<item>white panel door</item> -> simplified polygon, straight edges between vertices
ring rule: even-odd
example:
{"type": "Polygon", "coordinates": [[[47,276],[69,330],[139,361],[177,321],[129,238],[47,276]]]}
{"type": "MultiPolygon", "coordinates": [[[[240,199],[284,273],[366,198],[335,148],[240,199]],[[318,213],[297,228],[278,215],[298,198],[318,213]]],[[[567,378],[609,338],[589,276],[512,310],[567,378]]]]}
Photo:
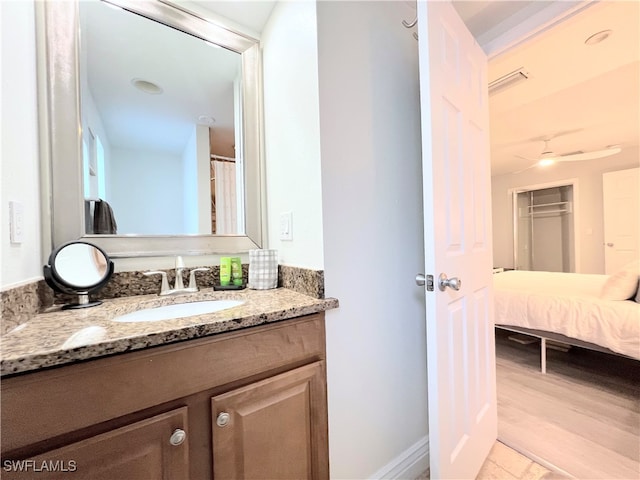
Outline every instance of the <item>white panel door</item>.
{"type": "Polygon", "coordinates": [[[487,59],[449,2],[418,1],[418,11],[425,236],[425,273],[434,275],[434,290],[426,292],[429,431],[431,478],[472,479],[476,476],[497,437],[497,412],[495,382],[495,354],[492,291],[491,199],[488,126],[487,59]],[[438,277],[442,274],[462,281],[459,290],[449,287],[439,290],[438,277]]]}
{"type": "Polygon", "coordinates": [[[612,274],[628,263],[638,259],[639,249],[640,195],[640,168],[633,168],[603,174],[603,197],[604,231],[605,274],[612,274]]]}

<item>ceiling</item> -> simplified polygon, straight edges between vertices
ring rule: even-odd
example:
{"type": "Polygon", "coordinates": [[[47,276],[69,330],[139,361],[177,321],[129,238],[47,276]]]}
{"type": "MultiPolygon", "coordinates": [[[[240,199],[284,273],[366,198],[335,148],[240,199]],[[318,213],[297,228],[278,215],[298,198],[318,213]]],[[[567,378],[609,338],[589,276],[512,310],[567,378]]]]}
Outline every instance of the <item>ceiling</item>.
{"type": "MultiPolygon", "coordinates": [[[[490,113],[492,176],[519,171],[531,166],[544,150],[544,139],[550,139],[548,146],[555,154],[560,155],[574,152],[599,150],[611,145],[620,144],[624,150],[638,146],[640,133],[640,40],[639,36],[640,16],[640,2],[596,2],[533,39],[489,60],[489,82],[523,66],[530,73],[530,79],[490,96],[490,113]],[[613,30],[611,36],[600,44],[586,45],[585,40],[593,34],[607,29],[613,30]]],[[[613,156],[589,162],[607,162],[613,156]]]]}
{"type": "Polygon", "coordinates": [[[82,92],[84,114],[92,110],[87,94],[90,94],[111,147],[116,148],[161,152],[181,156],[194,134],[194,126],[198,124],[213,128],[215,140],[226,147],[224,152],[233,152],[234,136],[234,82],[242,72],[240,55],[158,23],[97,1],[82,1],[79,10],[81,25],[81,75],[84,80],[82,92]],[[150,82],[161,88],[161,93],[149,93],[134,87],[135,79],[150,82]]]}
{"type": "Polygon", "coordinates": [[[584,6],[585,1],[563,1],[529,0],[505,1],[453,0],[453,5],[471,33],[489,56],[493,56],[498,51],[521,40],[522,31],[529,32],[538,31],[546,27],[559,17],[584,6]]]}
{"type": "MultiPolygon", "coordinates": [[[[531,166],[543,152],[546,139],[551,139],[547,147],[558,155],[580,151],[600,150],[610,145],[620,144],[624,150],[639,145],[640,67],[639,44],[640,2],[632,1],[498,1],[455,1],[454,6],[473,35],[489,56],[489,81],[522,67],[531,74],[527,81],[490,97],[490,116],[492,175],[510,174],[531,166]],[[589,35],[609,28],[614,32],[607,40],[597,45],[587,46],[584,42],[589,35]],[[523,43],[523,37],[532,38],[523,43]]],[[[190,2],[225,15],[234,22],[241,23],[254,19],[250,27],[260,34],[276,2],[270,0],[258,2],[233,2],[234,10],[220,10],[229,7],[229,2],[196,1],[190,2]]],[[[415,1],[407,0],[408,5],[415,6],[415,1]]],[[[605,158],[589,162],[604,162],[605,158]]]]}
{"type": "Polygon", "coordinates": [[[277,1],[272,0],[172,0],[172,2],[196,13],[201,12],[207,15],[208,18],[214,19],[220,23],[236,31],[259,38],[266,24],[277,1]]]}
{"type": "MultiPolygon", "coordinates": [[[[530,73],[529,79],[490,97],[490,116],[492,175],[508,174],[531,166],[544,149],[544,139],[550,139],[548,146],[555,154],[602,149],[609,145],[620,144],[625,149],[639,145],[640,67],[639,45],[640,1],[577,2],[563,1],[474,1],[453,1],[455,7],[478,42],[490,56],[489,81],[522,67],[530,73]],[[584,40],[592,34],[609,28],[614,32],[606,41],[592,46],[585,45],[584,40]],[[523,34],[536,33],[531,40],[522,43],[523,34]],[[565,16],[564,21],[556,24],[557,16],[565,16]]],[[[203,13],[244,34],[259,37],[276,3],[270,0],[258,1],[172,0],[197,13],[203,13]]],[[[201,105],[192,116],[207,114],[217,119],[216,128],[225,128],[224,116],[221,111],[204,112],[201,105]]],[[[127,51],[128,47],[122,45],[119,51],[127,51]]],[[[106,17],[102,15],[101,22],[106,23],[106,17]]],[[[413,7],[415,1],[407,0],[413,7]]]]}

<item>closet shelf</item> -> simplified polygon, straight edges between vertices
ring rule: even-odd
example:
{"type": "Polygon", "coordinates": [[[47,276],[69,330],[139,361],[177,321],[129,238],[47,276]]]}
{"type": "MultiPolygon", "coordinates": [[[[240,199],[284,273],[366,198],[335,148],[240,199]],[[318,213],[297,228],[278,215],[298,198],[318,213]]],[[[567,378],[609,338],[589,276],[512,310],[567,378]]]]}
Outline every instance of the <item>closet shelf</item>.
{"type": "Polygon", "coordinates": [[[555,215],[572,214],[572,202],[568,201],[564,201],[562,202],[558,202],[530,205],[525,208],[519,208],[519,212],[521,218],[534,216],[533,217],[555,215]]]}

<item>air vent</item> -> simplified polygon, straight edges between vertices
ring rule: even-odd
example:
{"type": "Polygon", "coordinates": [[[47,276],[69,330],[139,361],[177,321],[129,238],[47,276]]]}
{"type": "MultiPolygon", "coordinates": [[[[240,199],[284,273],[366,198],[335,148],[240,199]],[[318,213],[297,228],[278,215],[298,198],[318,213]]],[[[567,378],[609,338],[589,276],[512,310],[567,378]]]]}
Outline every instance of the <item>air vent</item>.
{"type": "Polygon", "coordinates": [[[519,69],[509,73],[489,83],[489,96],[500,92],[507,88],[511,87],[529,78],[529,73],[523,67],[519,68],[519,69]]]}

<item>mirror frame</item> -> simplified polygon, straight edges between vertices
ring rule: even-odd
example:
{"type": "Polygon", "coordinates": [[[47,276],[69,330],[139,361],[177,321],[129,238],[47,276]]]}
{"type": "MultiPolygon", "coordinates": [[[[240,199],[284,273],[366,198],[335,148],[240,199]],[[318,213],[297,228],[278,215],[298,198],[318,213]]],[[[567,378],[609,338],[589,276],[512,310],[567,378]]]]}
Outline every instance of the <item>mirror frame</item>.
{"type": "Polygon", "coordinates": [[[266,238],[262,111],[262,77],[260,44],[258,40],[233,31],[163,0],[140,1],[130,0],[108,0],[107,2],[134,14],[141,15],[241,54],[243,107],[242,129],[245,176],[245,235],[94,235],[85,233],[83,196],[79,72],[79,27],[78,0],[61,2],[57,1],[36,2],[39,109],[41,144],[41,171],[43,232],[51,232],[51,250],[57,245],[77,240],[86,240],[105,250],[110,257],[132,257],[240,253],[262,247],[266,238]]]}

